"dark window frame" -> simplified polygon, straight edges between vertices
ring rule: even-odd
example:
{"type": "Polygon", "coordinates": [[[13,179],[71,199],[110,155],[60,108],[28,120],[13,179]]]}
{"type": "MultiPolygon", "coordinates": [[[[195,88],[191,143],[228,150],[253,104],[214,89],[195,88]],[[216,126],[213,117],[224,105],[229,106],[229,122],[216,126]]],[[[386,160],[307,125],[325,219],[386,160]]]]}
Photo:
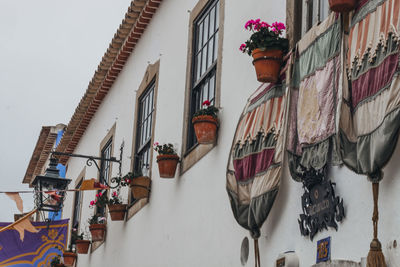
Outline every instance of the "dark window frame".
{"type": "Polygon", "coordinates": [[[218,56],[219,56],[218,47],[220,28],[219,22],[220,12],[220,0],[212,0],[205,6],[197,17],[193,20],[193,33],[192,52],[190,78],[190,96],[189,109],[187,138],[185,150],[185,155],[191,152],[198,144],[194,133],[194,129],[191,120],[194,113],[201,108],[201,104],[204,100],[208,100],[215,105],[218,56]],[[210,41],[212,42],[211,50],[212,54],[211,59],[213,63],[209,63],[210,57],[209,53],[210,41]],[[204,27],[207,19],[207,41],[205,42],[205,36],[204,32],[206,27],[204,27]],[[203,86],[207,86],[207,98],[204,98],[204,90],[203,86]],[[201,38],[199,38],[199,28],[203,29],[202,30],[201,38]],[[206,63],[204,71],[203,69],[203,60],[205,59],[206,63]],[[213,18],[213,26],[211,26],[211,18],[213,18]],[[212,98],[210,98],[210,90],[212,90],[212,98]],[[209,30],[213,27],[213,33],[209,30]],[[200,55],[200,63],[197,57],[200,55]],[[214,81],[210,82],[211,78],[214,81]],[[204,51],[206,56],[204,57],[204,51]]]}
{"type": "Polygon", "coordinates": [[[151,154],[152,145],[151,143],[153,132],[153,124],[155,112],[155,104],[154,99],[156,83],[156,79],[154,77],[140,96],[139,95],[138,104],[138,115],[136,123],[136,144],[134,158],[135,156],[134,165],[134,171],[142,170],[143,166],[140,154],[146,153],[145,150],[147,150],[147,160],[146,164],[148,169],[150,168],[151,154]],[[144,125],[145,121],[147,122],[145,130],[142,126],[144,125]],[[146,136],[146,140],[142,141],[142,136],[146,136]],[[151,110],[149,109],[150,100],[152,105],[151,110]],[[143,117],[143,112],[146,112],[146,118],[143,117]],[[148,98],[147,97],[151,94],[151,98],[148,98]],[[150,118],[150,122],[146,121],[150,118]],[[145,111],[142,109],[147,109],[145,111]],[[149,99],[148,103],[147,99],[149,99]],[[142,101],[146,101],[145,103],[142,101]]]}
{"type": "MultiPolygon", "coordinates": [[[[99,182],[105,185],[105,181],[109,184],[111,172],[111,163],[110,161],[106,161],[102,160],[100,164],[100,169],[99,182]]],[[[113,149],[113,136],[111,136],[105,144],[101,147],[101,151],[100,154],[101,158],[108,158],[108,159],[112,157],[113,149]]],[[[107,217],[106,214],[106,207],[100,208],[96,207],[96,213],[101,215],[101,217],[107,217]]],[[[102,190],[97,191],[101,193],[102,190]]]]}

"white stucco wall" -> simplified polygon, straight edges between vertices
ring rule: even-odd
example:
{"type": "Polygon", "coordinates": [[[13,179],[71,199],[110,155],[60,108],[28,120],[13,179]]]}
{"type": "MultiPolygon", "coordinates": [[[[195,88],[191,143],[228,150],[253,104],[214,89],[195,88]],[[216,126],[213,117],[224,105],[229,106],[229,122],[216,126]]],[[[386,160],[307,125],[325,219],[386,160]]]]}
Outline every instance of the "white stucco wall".
{"type": "MultiPolygon", "coordinates": [[[[240,251],[242,239],[250,234],[237,224],[232,214],[225,186],[225,175],[228,156],[237,122],[248,97],[259,86],[249,57],[238,50],[239,45],[250,36],[243,28],[245,22],[252,18],[260,18],[268,22],[285,21],[285,1],[233,1],[225,0],[225,14],[221,87],[221,106],[218,145],[209,153],[181,176],[174,179],[161,179],[158,175],[158,168],[154,157],[152,168],[152,189],[150,203],[125,223],[108,221],[106,241],[90,255],[79,255],[78,266],[240,266],[240,251]]],[[[188,34],[189,12],[196,4],[198,0],[174,0],[163,2],[152,20],[109,93],[104,100],[74,152],[98,155],[101,141],[116,122],[116,132],[114,146],[114,156],[119,157],[119,145],[125,141],[122,173],[130,171],[135,99],[138,88],[148,64],[160,60],[156,123],[154,131],[156,141],[182,144],[182,135],[188,34]]],[[[344,167],[331,169],[331,180],[337,183],[336,193],[344,199],[346,218],[339,225],[338,232],[330,230],[318,234],[312,242],[300,234],[297,220],[301,210],[302,185],[291,180],[285,164],[281,187],[270,215],[262,230],[260,249],[262,266],[274,266],[277,256],[282,252],[294,250],[300,258],[300,266],[310,266],[316,262],[316,241],[328,236],[332,236],[332,259],[345,259],[357,261],[366,256],[372,236],[372,201],[371,184],[363,177],[354,174],[344,167]]],[[[385,170],[385,178],[381,184],[379,236],[390,266],[396,266],[393,259],[400,256],[396,249],[387,247],[399,236],[400,217],[398,208],[400,183],[395,177],[400,174],[397,165],[400,153],[398,148],[392,160],[385,170]]],[[[67,178],[76,179],[84,167],[85,160],[72,157],[68,164],[67,178]]],[[[94,196],[95,192],[84,192],[81,224],[86,226],[86,219],[94,212],[87,207],[94,196]]],[[[71,217],[73,194],[69,194],[63,214],[64,218],[71,217]]],[[[96,167],[87,167],[85,178],[97,177],[96,167]]],[[[250,255],[246,266],[254,265],[253,243],[250,241],[250,255]]],[[[113,175],[117,174],[117,165],[113,164],[113,175]]]]}

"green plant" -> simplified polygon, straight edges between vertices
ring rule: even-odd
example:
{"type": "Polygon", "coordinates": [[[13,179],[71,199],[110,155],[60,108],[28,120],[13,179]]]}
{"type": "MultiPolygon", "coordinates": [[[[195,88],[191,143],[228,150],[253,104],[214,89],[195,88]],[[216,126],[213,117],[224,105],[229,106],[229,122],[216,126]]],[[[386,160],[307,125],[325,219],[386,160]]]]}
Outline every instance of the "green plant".
{"type": "Polygon", "coordinates": [[[107,193],[106,191],[102,191],[98,193],[97,192],[95,199],[91,201],[89,207],[92,208],[95,206],[98,208],[103,208],[108,204],[108,200],[107,193]]]}
{"type": "Polygon", "coordinates": [[[101,214],[99,214],[94,213],[96,214],[91,215],[93,216],[88,219],[88,223],[91,225],[94,224],[101,224],[105,223],[106,218],[100,215],[101,214]]]}
{"type": "Polygon", "coordinates": [[[56,257],[53,257],[50,263],[51,267],[55,267],[57,264],[61,264],[61,255],[57,255],[56,257]]]}
{"type": "Polygon", "coordinates": [[[175,155],[177,154],[173,145],[173,144],[170,143],[161,145],[157,142],[155,143],[154,144],[154,149],[159,155],[163,155],[167,154],[171,155],[175,155]]]}
{"type": "Polygon", "coordinates": [[[280,37],[280,36],[286,28],[284,24],[279,22],[276,22],[271,25],[258,19],[256,20],[251,20],[247,21],[245,25],[245,29],[253,32],[249,40],[248,40],[238,48],[244,53],[251,55],[253,50],[257,48],[262,49],[279,49],[286,53],[289,46],[288,39],[280,37]]]}
{"type": "Polygon", "coordinates": [[[118,192],[116,191],[115,190],[112,194],[112,197],[109,199],[108,204],[111,205],[115,205],[122,204],[122,201],[120,197],[118,192]]]}
{"type": "Polygon", "coordinates": [[[111,179],[122,186],[129,186],[132,180],[132,179],[143,176],[142,170],[141,172],[140,170],[138,171],[134,170],[133,172],[129,172],[125,175],[123,177],[119,176],[111,179]]]}
{"type": "Polygon", "coordinates": [[[205,115],[209,115],[215,118],[217,118],[217,114],[219,110],[215,106],[211,105],[210,101],[209,100],[205,100],[202,104],[202,109],[198,110],[193,116],[193,118],[198,116],[205,115]]]}

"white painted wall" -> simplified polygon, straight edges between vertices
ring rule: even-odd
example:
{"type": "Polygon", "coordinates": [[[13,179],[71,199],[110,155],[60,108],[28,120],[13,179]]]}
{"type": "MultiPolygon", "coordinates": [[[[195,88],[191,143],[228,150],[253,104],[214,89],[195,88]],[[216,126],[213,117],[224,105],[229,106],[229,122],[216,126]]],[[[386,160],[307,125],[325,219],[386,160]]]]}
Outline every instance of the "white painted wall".
{"type": "MultiPolygon", "coordinates": [[[[225,14],[221,90],[221,104],[219,142],[217,146],[183,175],[174,179],[159,179],[156,161],[153,157],[151,202],[125,223],[108,221],[107,241],[91,254],[79,255],[78,266],[231,266],[240,266],[240,248],[243,237],[250,235],[237,224],[233,216],[225,188],[226,163],[237,122],[248,97],[259,86],[249,57],[238,50],[240,44],[250,36],[242,27],[249,18],[260,18],[268,22],[285,21],[285,1],[258,0],[238,1],[225,0],[225,14]]],[[[168,142],[182,144],[182,136],[188,33],[189,11],[196,5],[197,0],[175,0],[163,2],[114,85],[97,112],[74,153],[98,155],[101,141],[116,121],[114,156],[119,157],[118,147],[125,140],[122,173],[128,172],[131,161],[135,95],[148,64],[160,60],[160,66],[155,133],[155,140],[161,143],[168,142]]],[[[302,184],[292,181],[285,166],[280,191],[267,221],[263,226],[260,247],[262,266],[272,266],[280,253],[290,250],[295,250],[300,260],[300,266],[310,266],[316,262],[316,241],[327,236],[332,236],[332,259],[345,259],[357,261],[366,256],[372,236],[372,200],[371,185],[364,177],[356,175],[345,168],[332,168],[330,178],[337,183],[336,193],[344,199],[346,215],[344,222],[339,225],[339,231],[324,231],[316,236],[314,242],[300,235],[297,219],[301,211],[302,184]]],[[[395,266],[395,259],[399,258],[398,248],[387,248],[395,239],[399,239],[400,212],[399,205],[400,180],[394,179],[400,172],[396,165],[400,158],[400,152],[397,148],[394,157],[385,170],[385,178],[381,184],[379,237],[382,242],[389,266],[395,266]]],[[[67,177],[75,180],[85,165],[85,160],[70,158],[67,177]]],[[[84,225],[93,211],[88,208],[88,204],[94,197],[95,192],[84,192],[82,213],[84,225]]],[[[63,217],[71,217],[73,196],[69,193],[63,217]]],[[[88,166],[85,178],[97,177],[96,169],[88,166]]],[[[247,266],[254,266],[253,245],[250,241],[250,254],[247,266]]],[[[117,174],[117,165],[113,165],[113,175],[117,174]]]]}

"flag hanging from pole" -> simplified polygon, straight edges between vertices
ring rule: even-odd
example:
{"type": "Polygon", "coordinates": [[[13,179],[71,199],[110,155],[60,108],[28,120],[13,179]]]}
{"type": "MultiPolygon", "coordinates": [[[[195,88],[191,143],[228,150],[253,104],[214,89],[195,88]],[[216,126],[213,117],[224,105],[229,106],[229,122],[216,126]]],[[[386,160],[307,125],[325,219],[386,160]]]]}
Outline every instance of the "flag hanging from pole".
{"type": "MultiPolygon", "coordinates": [[[[32,224],[39,232],[24,231],[23,242],[20,237],[20,233],[13,227],[0,232],[0,266],[5,267],[13,266],[14,267],[28,267],[49,266],[51,259],[57,255],[62,254],[62,251],[66,248],[68,225],[68,219],[64,220],[48,222],[32,222],[32,224]]],[[[9,226],[11,223],[0,223],[0,229],[9,226]]]]}

